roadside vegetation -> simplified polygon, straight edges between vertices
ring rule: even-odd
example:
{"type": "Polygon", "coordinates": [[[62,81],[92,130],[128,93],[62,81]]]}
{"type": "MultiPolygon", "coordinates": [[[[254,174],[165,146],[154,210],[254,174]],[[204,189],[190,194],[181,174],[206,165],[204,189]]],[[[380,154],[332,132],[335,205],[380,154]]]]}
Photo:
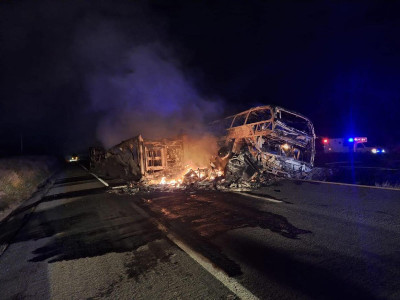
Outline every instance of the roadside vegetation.
{"type": "Polygon", "coordinates": [[[389,181],[386,181],[381,183],[377,182],[376,181],[375,186],[379,187],[383,187],[388,188],[399,189],[400,191],[400,183],[393,183],[389,181]]]}
{"type": "Polygon", "coordinates": [[[42,156],[37,156],[33,157],[24,157],[0,158],[0,218],[6,214],[6,210],[17,205],[28,198],[37,190],[38,186],[48,178],[55,169],[56,164],[56,160],[53,158],[42,156]]]}

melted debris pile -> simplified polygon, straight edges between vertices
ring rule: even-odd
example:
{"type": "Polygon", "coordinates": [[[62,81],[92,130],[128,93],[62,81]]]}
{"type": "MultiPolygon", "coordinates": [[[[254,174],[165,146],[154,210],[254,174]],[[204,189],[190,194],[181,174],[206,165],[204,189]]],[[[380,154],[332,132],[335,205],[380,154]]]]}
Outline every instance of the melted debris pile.
{"type": "MultiPolygon", "coordinates": [[[[224,172],[217,169],[213,163],[207,168],[188,169],[179,176],[171,177],[171,172],[157,172],[144,177],[139,181],[129,181],[127,185],[122,188],[120,192],[134,194],[138,192],[152,192],[156,191],[165,192],[172,192],[178,190],[209,190],[232,191],[250,191],[265,186],[271,185],[284,178],[261,171],[253,159],[244,152],[227,161],[224,172]]],[[[111,192],[119,193],[115,190],[111,192]]]]}

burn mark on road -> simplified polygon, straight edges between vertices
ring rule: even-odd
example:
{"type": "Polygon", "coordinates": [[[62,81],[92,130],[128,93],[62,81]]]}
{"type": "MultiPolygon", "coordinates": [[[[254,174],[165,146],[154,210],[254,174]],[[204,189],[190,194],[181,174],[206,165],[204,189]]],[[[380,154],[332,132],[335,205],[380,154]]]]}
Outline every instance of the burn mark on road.
{"type": "Polygon", "coordinates": [[[66,205],[61,205],[44,210],[34,212],[29,223],[15,238],[15,242],[48,238],[46,243],[32,252],[31,262],[45,261],[52,262],[98,256],[113,252],[125,252],[134,250],[152,241],[162,238],[162,233],[148,220],[137,213],[129,204],[127,197],[113,197],[108,194],[102,194],[83,197],[66,205]]]}
{"type": "Polygon", "coordinates": [[[89,183],[93,183],[97,181],[98,180],[93,177],[90,179],[81,181],[66,183],[56,184],[55,187],[69,187],[77,185],[87,184],[89,183]]]}
{"type": "Polygon", "coordinates": [[[104,193],[107,189],[107,187],[101,187],[97,188],[86,189],[75,191],[45,196],[40,202],[45,202],[54,200],[71,198],[75,197],[79,197],[89,195],[99,194],[104,193]]]}
{"type": "Polygon", "coordinates": [[[83,181],[91,180],[95,179],[94,176],[90,175],[84,175],[82,176],[70,177],[66,178],[62,178],[55,181],[55,184],[59,184],[72,183],[83,181]]]}
{"type": "Polygon", "coordinates": [[[256,209],[244,204],[239,204],[238,198],[242,196],[226,193],[214,193],[203,192],[194,195],[185,193],[174,193],[169,196],[158,197],[154,195],[150,200],[144,200],[143,203],[152,211],[161,217],[170,221],[179,222],[181,225],[202,237],[211,238],[230,230],[247,227],[258,227],[270,230],[288,238],[296,239],[301,234],[310,233],[310,231],[298,228],[290,223],[286,218],[280,215],[256,209]]]}
{"type": "Polygon", "coordinates": [[[218,268],[225,272],[229,276],[238,276],[242,274],[242,270],[238,264],[223,253],[219,247],[212,242],[212,238],[227,231],[240,228],[251,227],[258,227],[278,233],[285,237],[295,239],[301,234],[309,233],[310,231],[300,229],[291,224],[285,217],[272,213],[263,211],[249,206],[240,195],[229,193],[211,192],[203,191],[195,194],[186,192],[163,193],[143,194],[136,198],[143,207],[147,209],[148,213],[157,218],[170,230],[177,235],[183,240],[193,249],[207,258],[218,268]]]}
{"type": "Polygon", "coordinates": [[[162,240],[157,240],[140,247],[133,252],[133,257],[130,261],[125,264],[126,272],[129,278],[134,278],[139,283],[141,276],[145,276],[147,272],[155,267],[160,263],[165,263],[169,262],[171,257],[173,253],[165,250],[166,246],[162,244],[162,240]]]}
{"type": "Polygon", "coordinates": [[[121,282],[122,282],[123,278],[122,276],[118,276],[116,280],[115,280],[108,286],[101,290],[93,297],[90,297],[86,299],[88,300],[92,300],[102,298],[110,297],[116,286],[121,282]]]}
{"type": "Polygon", "coordinates": [[[395,216],[393,214],[383,211],[377,210],[374,212],[381,214],[390,215],[391,216],[395,216]]]}
{"type": "Polygon", "coordinates": [[[285,201],[282,199],[280,199],[273,196],[265,193],[261,194],[259,194],[252,192],[246,192],[246,194],[252,195],[260,197],[268,198],[280,201],[285,201]]]}

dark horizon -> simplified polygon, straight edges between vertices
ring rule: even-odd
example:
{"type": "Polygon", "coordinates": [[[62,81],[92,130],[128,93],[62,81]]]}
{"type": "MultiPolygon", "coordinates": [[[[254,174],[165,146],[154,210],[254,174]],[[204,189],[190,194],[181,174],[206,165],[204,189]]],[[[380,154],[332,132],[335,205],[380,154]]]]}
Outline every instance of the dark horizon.
{"type": "Polygon", "coordinates": [[[247,2],[234,1],[190,3],[174,1],[168,3],[116,1],[79,2],[44,1],[38,2],[21,1],[0,3],[0,100],[0,155],[20,153],[21,135],[25,153],[63,154],[85,150],[92,145],[111,144],[139,133],[152,137],[179,133],[183,127],[190,132],[200,132],[204,123],[258,105],[267,104],[278,105],[305,115],[314,123],[317,136],[336,137],[367,136],[374,144],[399,145],[400,133],[397,129],[400,104],[400,40],[400,19],[398,15],[399,4],[377,2],[347,3],[311,1],[301,4],[296,1],[247,2]]]}

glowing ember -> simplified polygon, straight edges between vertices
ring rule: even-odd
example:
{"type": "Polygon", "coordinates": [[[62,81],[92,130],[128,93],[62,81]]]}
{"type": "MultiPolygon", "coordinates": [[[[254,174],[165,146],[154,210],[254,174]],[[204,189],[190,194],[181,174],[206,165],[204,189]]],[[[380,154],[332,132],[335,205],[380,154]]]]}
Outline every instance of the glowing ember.
{"type": "Polygon", "coordinates": [[[180,179],[174,179],[167,181],[166,177],[162,177],[160,182],[159,183],[159,184],[166,185],[170,185],[179,187],[182,182],[182,180],[180,179]]]}
{"type": "Polygon", "coordinates": [[[174,178],[161,177],[161,180],[157,181],[151,181],[151,184],[155,184],[166,185],[178,188],[183,184],[187,184],[199,181],[211,181],[218,177],[223,175],[223,171],[219,170],[212,170],[208,168],[187,168],[187,170],[174,178]]]}

